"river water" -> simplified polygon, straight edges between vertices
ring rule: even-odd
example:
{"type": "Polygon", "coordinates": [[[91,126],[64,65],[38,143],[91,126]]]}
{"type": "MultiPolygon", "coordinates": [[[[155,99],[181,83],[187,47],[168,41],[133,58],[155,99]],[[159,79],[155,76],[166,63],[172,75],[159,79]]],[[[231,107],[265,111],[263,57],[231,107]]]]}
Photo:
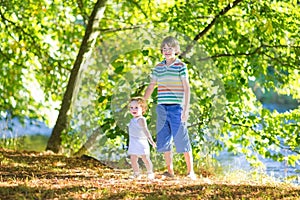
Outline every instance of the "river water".
{"type": "Polygon", "coordinates": [[[260,173],[264,173],[277,180],[282,181],[288,181],[299,185],[300,183],[300,166],[298,162],[294,168],[293,166],[289,166],[285,163],[277,162],[271,159],[265,159],[261,157],[259,158],[262,162],[264,164],[265,168],[256,169],[251,167],[249,163],[244,155],[235,155],[231,153],[225,151],[220,153],[217,157],[215,157],[220,163],[222,167],[228,171],[232,172],[241,170],[244,171],[248,172],[253,171],[259,171],[260,173]]]}
{"type": "MultiPolygon", "coordinates": [[[[298,161],[294,167],[292,166],[288,166],[287,163],[277,162],[271,159],[267,159],[260,157],[259,158],[265,166],[265,168],[259,170],[263,173],[265,173],[270,176],[273,177],[278,180],[283,181],[289,181],[296,184],[300,185],[300,162],[298,161]]],[[[226,151],[224,151],[219,154],[216,158],[225,169],[230,169],[230,171],[240,170],[249,171],[254,170],[258,170],[252,168],[244,155],[235,155],[226,151]]],[[[272,111],[275,110],[279,112],[280,113],[281,113],[293,108],[288,105],[265,104],[264,107],[272,111]]],[[[288,152],[280,152],[284,155],[288,155],[288,152]]]]}

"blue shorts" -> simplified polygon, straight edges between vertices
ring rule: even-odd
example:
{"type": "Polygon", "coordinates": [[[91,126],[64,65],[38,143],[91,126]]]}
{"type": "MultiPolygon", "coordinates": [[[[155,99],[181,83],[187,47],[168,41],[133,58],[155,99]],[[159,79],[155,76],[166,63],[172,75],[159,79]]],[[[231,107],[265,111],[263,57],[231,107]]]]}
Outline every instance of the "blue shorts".
{"type": "Polygon", "coordinates": [[[172,150],[172,145],[173,139],[176,148],[176,152],[181,153],[187,152],[191,151],[191,146],[188,133],[187,128],[185,124],[181,122],[181,117],[182,109],[179,104],[165,105],[167,104],[159,104],[156,109],[157,113],[157,120],[156,124],[157,134],[157,152],[166,152],[172,150]]]}

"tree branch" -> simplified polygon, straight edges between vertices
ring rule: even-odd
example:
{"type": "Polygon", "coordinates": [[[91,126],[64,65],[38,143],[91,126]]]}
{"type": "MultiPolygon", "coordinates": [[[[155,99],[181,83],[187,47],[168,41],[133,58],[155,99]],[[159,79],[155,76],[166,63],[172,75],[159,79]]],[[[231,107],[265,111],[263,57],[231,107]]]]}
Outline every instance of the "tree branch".
{"type": "Polygon", "coordinates": [[[105,33],[119,32],[120,31],[131,30],[145,27],[147,25],[145,24],[141,25],[136,25],[128,27],[118,28],[109,28],[103,29],[99,28],[99,29],[97,28],[94,30],[99,31],[105,33]]]}
{"type": "Polygon", "coordinates": [[[185,51],[180,54],[179,58],[185,57],[186,54],[191,51],[191,50],[197,41],[207,33],[213,26],[219,18],[223,15],[224,15],[230,10],[236,6],[241,2],[244,0],[235,0],[234,2],[229,4],[218,13],[213,19],[205,28],[205,29],[198,34],[197,34],[193,40],[190,45],[188,45],[185,51]]]}
{"type": "Polygon", "coordinates": [[[294,64],[296,65],[290,65],[292,64],[285,62],[281,62],[283,61],[275,57],[271,57],[273,56],[266,54],[268,53],[263,54],[272,60],[276,61],[277,62],[283,66],[286,66],[290,68],[297,69],[299,69],[299,63],[294,64]],[[298,68],[297,67],[298,65],[298,68]]]}
{"type": "Polygon", "coordinates": [[[290,151],[294,153],[300,154],[300,151],[295,149],[293,149],[290,147],[284,146],[280,144],[274,144],[277,146],[281,148],[282,149],[290,151]]]}
{"type": "Polygon", "coordinates": [[[249,53],[241,52],[243,53],[231,54],[215,54],[217,55],[201,58],[200,57],[199,61],[203,61],[207,60],[212,59],[223,57],[230,57],[245,56],[250,56],[255,54],[261,51],[259,50],[264,47],[263,45],[259,47],[258,47],[251,52],[249,53]]]}
{"type": "Polygon", "coordinates": [[[88,17],[89,18],[87,13],[85,12],[84,7],[82,0],[77,0],[77,3],[80,10],[82,16],[84,20],[84,25],[86,26],[88,21],[88,17]]]}
{"type": "MultiPolygon", "coordinates": [[[[212,59],[214,59],[222,57],[229,57],[246,56],[251,56],[261,52],[261,49],[266,48],[293,48],[297,49],[300,48],[299,46],[295,46],[281,45],[277,45],[273,46],[269,45],[260,45],[262,46],[258,47],[251,52],[248,53],[244,52],[232,54],[218,54],[211,56],[200,58],[199,61],[204,61],[212,59]]],[[[299,66],[299,63],[295,63],[295,65],[296,66],[294,66],[288,63],[285,63],[280,60],[277,58],[271,56],[266,53],[263,54],[265,55],[271,59],[274,60],[283,65],[286,66],[296,69],[300,69],[296,67],[297,66],[299,66]]]]}
{"type": "Polygon", "coordinates": [[[147,20],[148,16],[138,3],[139,2],[136,2],[133,0],[129,2],[133,3],[133,4],[141,11],[147,20]]]}

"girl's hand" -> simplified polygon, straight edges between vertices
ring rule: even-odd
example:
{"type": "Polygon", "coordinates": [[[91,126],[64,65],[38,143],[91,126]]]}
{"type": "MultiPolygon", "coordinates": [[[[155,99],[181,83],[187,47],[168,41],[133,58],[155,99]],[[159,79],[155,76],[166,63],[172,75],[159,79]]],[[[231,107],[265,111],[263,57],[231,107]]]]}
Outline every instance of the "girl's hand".
{"type": "Polygon", "coordinates": [[[152,140],[151,139],[150,143],[155,149],[156,147],[156,143],[152,140]]]}

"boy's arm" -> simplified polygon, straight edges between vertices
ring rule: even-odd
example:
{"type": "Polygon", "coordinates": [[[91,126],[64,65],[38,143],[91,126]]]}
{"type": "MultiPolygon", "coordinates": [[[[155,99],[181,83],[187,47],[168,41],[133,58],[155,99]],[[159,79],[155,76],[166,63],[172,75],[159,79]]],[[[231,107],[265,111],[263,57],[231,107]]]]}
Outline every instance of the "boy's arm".
{"type": "Polygon", "coordinates": [[[144,99],[147,100],[151,95],[153,91],[156,84],[156,81],[153,79],[151,79],[151,81],[146,90],[144,95],[144,99]]]}
{"type": "Polygon", "coordinates": [[[144,132],[150,144],[154,147],[156,147],[156,145],[152,138],[152,137],[148,129],[147,124],[145,118],[141,118],[138,120],[138,124],[143,128],[143,132],[144,132]]]}
{"type": "Polygon", "coordinates": [[[182,80],[184,92],[184,102],[182,116],[181,115],[182,122],[186,122],[188,119],[190,103],[190,87],[188,78],[182,80]]]}

